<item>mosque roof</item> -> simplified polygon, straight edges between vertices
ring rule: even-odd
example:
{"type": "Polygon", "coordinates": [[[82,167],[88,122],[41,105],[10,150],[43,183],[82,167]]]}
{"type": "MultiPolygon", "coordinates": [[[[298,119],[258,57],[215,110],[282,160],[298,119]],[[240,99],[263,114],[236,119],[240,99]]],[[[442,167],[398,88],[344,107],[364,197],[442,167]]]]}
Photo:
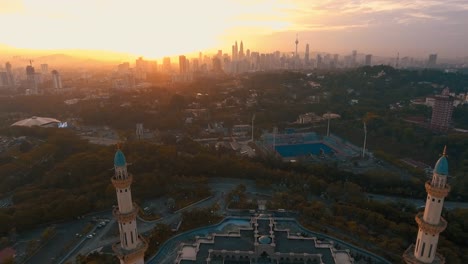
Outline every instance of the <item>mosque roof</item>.
{"type": "Polygon", "coordinates": [[[448,175],[448,162],[446,152],[446,146],[442,155],[442,156],[437,162],[434,168],[434,172],[441,175],[448,175]]]}
{"type": "Polygon", "coordinates": [[[121,167],[126,165],[126,161],[125,157],[123,153],[120,149],[118,149],[115,154],[114,159],[114,165],[117,166],[121,167]]]}

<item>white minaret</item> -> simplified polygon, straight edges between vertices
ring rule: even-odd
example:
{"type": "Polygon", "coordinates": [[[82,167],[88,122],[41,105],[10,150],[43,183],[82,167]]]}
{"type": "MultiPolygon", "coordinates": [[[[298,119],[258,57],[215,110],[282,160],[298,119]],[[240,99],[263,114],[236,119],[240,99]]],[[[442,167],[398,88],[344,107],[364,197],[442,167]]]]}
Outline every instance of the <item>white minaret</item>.
{"type": "Polygon", "coordinates": [[[131,189],[132,175],[127,172],[127,165],[125,157],[122,151],[119,148],[115,154],[114,161],[115,174],[111,179],[112,183],[116,189],[118,207],[114,208],[113,213],[118,222],[120,234],[120,241],[113,245],[113,250],[119,259],[121,264],[144,264],[144,253],[148,247],[147,242],[138,234],[137,229],[136,218],[138,211],[136,204],[132,202],[131,189]]]}
{"type": "Polygon", "coordinates": [[[436,253],[437,246],[440,233],[446,229],[447,222],[441,215],[443,207],[444,199],[448,194],[450,190],[450,186],[447,184],[448,168],[448,164],[446,152],[446,146],[442,156],[437,162],[434,169],[432,180],[425,183],[426,192],[428,193],[424,212],[418,213],[415,218],[419,228],[416,243],[416,245],[411,245],[405,252],[403,256],[405,262],[410,264],[423,263],[445,263],[444,257],[436,253]]]}

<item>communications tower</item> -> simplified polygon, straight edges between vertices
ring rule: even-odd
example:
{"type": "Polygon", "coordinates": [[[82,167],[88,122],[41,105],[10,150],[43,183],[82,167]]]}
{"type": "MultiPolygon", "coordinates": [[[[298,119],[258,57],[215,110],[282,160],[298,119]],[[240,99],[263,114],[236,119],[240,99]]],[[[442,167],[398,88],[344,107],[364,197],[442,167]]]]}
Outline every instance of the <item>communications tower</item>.
{"type": "Polygon", "coordinates": [[[298,43],[299,43],[298,39],[298,35],[296,33],[295,47],[296,45],[295,50],[295,58],[298,58],[298,43]]]}

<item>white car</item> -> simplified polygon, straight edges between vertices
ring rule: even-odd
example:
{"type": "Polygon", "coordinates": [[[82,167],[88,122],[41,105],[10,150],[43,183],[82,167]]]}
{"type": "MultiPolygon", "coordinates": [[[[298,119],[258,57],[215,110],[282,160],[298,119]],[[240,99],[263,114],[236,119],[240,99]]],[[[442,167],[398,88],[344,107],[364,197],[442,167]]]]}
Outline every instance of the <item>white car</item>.
{"type": "Polygon", "coordinates": [[[91,234],[87,235],[86,237],[90,239],[93,238],[93,235],[91,234]]]}

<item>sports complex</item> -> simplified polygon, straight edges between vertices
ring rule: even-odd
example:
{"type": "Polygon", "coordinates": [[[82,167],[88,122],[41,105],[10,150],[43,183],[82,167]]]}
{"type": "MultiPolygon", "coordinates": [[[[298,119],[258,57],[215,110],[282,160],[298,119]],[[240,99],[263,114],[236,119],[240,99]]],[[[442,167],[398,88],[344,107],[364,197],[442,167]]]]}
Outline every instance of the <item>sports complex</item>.
{"type": "Polygon", "coordinates": [[[314,132],[298,133],[290,129],[283,133],[264,133],[261,137],[260,141],[257,142],[257,145],[262,146],[264,150],[279,156],[286,161],[295,161],[302,158],[324,158],[340,160],[345,160],[351,158],[360,156],[361,149],[347,141],[337,136],[332,134],[328,136],[322,136],[314,132]]]}

